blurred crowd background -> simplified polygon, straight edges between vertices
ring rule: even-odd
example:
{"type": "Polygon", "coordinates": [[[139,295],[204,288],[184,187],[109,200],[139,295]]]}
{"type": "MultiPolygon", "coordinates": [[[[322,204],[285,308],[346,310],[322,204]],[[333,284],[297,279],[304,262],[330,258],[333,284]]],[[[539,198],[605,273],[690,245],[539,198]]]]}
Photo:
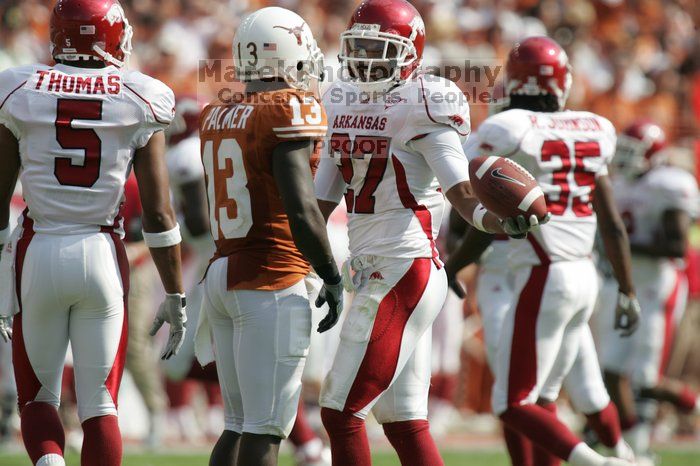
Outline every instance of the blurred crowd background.
{"type": "MultiPolygon", "coordinates": [[[[517,40],[530,35],[549,35],[561,43],[569,54],[574,70],[574,83],[568,105],[572,109],[586,109],[608,117],[620,130],[642,115],[651,117],[664,127],[675,149],[677,161],[693,171],[700,154],[698,127],[700,119],[700,0],[411,0],[425,19],[427,38],[425,58],[427,64],[463,64],[465,60],[481,59],[503,64],[510,48],[517,40]]],[[[179,95],[198,93],[198,72],[205,59],[230,59],[232,38],[240,19],[246,12],[274,4],[294,10],[307,20],[330,63],[337,54],[339,37],[359,0],[284,0],[273,2],[258,0],[121,0],[134,30],[134,51],[129,65],[165,82],[179,95]]],[[[50,63],[48,42],[50,13],[54,0],[0,0],[0,69],[36,62],[50,63]]],[[[478,324],[469,316],[476,315],[473,300],[465,304],[466,325],[462,376],[455,404],[464,411],[487,412],[490,379],[484,370],[483,349],[478,343],[478,324]]],[[[688,354],[699,354],[700,348],[686,349],[673,370],[696,383],[700,369],[700,358],[688,358],[688,354]]],[[[477,126],[487,115],[488,105],[472,105],[473,127],[477,126]]],[[[700,280],[695,280],[693,287],[696,308],[700,295],[700,280]]],[[[217,405],[215,389],[206,394],[212,405],[217,405]]],[[[700,311],[686,317],[694,323],[700,311]]],[[[189,418],[182,418],[180,424],[189,425],[189,418]]],[[[694,426],[687,425],[686,430],[693,433],[694,426]]],[[[212,414],[218,419],[220,410],[212,414]]]]}
{"type": "MultiPolygon", "coordinates": [[[[527,35],[547,34],[559,41],[569,52],[574,68],[575,82],[569,104],[572,109],[588,109],[607,117],[620,129],[639,115],[651,115],[663,125],[672,139],[691,148],[700,115],[700,36],[696,30],[700,19],[700,1],[687,0],[414,0],[414,4],[425,18],[427,35],[426,61],[432,62],[483,58],[503,60],[514,42],[527,35]]],[[[358,0],[283,0],[275,2],[256,0],[123,0],[123,4],[135,31],[132,66],[164,81],[179,94],[196,92],[196,71],[204,58],[230,58],[232,36],[240,19],[247,11],[274,4],[297,11],[309,23],[329,61],[337,55],[339,35],[344,29],[358,0]]],[[[48,24],[52,0],[0,0],[0,69],[32,62],[46,62],[50,59],[47,46],[48,24]]],[[[476,122],[483,118],[482,109],[474,109],[476,122]]]]}

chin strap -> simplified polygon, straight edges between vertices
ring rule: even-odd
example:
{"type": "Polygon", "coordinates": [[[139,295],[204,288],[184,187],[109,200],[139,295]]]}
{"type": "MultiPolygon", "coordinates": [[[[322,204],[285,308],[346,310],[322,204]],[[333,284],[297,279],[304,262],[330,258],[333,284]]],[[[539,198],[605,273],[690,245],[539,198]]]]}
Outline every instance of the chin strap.
{"type": "Polygon", "coordinates": [[[125,67],[128,64],[129,58],[132,52],[132,46],[133,30],[125,16],[122,19],[124,23],[124,35],[120,44],[120,48],[124,55],[124,60],[119,60],[95,44],[92,48],[94,52],[100,56],[106,63],[110,63],[119,68],[125,67]]]}
{"type": "Polygon", "coordinates": [[[125,67],[129,57],[130,53],[124,52],[125,58],[123,61],[116,58],[111,54],[103,50],[99,47],[97,45],[93,45],[93,51],[101,57],[105,63],[111,64],[119,68],[125,67]]]}
{"type": "Polygon", "coordinates": [[[112,55],[103,50],[96,45],[93,46],[93,51],[99,55],[103,60],[106,63],[112,64],[120,68],[124,66],[126,63],[117,59],[112,55]]]}

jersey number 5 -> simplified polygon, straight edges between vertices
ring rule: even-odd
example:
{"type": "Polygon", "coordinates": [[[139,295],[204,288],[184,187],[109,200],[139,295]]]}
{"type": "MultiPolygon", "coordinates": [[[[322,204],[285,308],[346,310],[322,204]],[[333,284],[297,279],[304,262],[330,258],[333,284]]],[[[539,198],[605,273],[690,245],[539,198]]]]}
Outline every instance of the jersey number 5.
{"type": "Polygon", "coordinates": [[[205,142],[203,153],[203,162],[206,176],[212,236],[214,240],[243,238],[247,235],[253,224],[250,193],[247,187],[248,180],[243,161],[242,149],[235,139],[223,139],[215,149],[214,141],[209,140],[205,142]]]}
{"type": "Polygon", "coordinates": [[[73,120],[102,120],[102,101],[97,100],[58,99],[55,125],[56,129],[56,140],[64,150],[84,150],[84,160],[82,165],[74,164],[70,157],[59,157],[55,158],[54,174],[61,185],[65,185],[81,187],[91,187],[97,182],[100,173],[101,153],[101,141],[94,129],[88,128],[73,129],[73,120]]]}
{"type": "Polygon", "coordinates": [[[563,140],[549,140],[544,142],[541,151],[541,158],[543,162],[549,162],[557,157],[561,162],[561,168],[553,170],[552,183],[559,188],[559,195],[556,200],[547,194],[546,201],[552,215],[564,215],[570,203],[573,213],[578,217],[585,217],[593,214],[591,203],[595,182],[595,173],[586,170],[584,159],[590,157],[600,157],[601,153],[598,141],[586,142],[578,141],[574,143],[574,155],[573,159],[568,145],[563,140]],[[587,196],[587,201],[583,200],[583,196],[587,196]]]}

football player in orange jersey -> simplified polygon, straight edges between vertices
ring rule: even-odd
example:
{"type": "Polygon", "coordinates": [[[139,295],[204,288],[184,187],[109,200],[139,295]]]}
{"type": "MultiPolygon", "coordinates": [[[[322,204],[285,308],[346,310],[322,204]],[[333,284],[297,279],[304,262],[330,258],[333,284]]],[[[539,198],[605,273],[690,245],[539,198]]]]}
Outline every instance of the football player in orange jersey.
{"type": "Polygon", "coordinates": [[[210,465],[276,465],[280,440],[289,434],[295,419],[304,365],[311,334],[311,309],[304,279],[311,271],[310,264],[325,283],[315,305],[329,304],[329,313],[319,325],[321,333],[335,325],[342,307],[342,282],[330,248],[324,221],[314,197],[313,174],[326,128],[325,111],[310,90],[313,80],[321,77],[322,55],[306,22],[295,13],[271,6],[254,12],[243,20],[233,41],[234,66],[238,77],[246,83],[245,93],[236,103],[211,105],[204,109],[200,121],[201,150],[206,176],[212,234],[217,248],[204,281],[204,297],[195,350],[202,364],[208,362],[205,351],[211,327],[220,383],[225,403],[225,429],[212,453],[210,465]]]}

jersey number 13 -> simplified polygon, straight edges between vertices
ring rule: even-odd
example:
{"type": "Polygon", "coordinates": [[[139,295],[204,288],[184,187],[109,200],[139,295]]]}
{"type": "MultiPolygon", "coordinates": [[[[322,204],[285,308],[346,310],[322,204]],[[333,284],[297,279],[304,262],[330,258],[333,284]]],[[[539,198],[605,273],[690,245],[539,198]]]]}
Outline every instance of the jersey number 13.
{"type": "Polygon", "coordinates": [[[248,180],[244,165],[242,149],[235,139],[224,139],[215,147],[214,141],[206,141],[203,150],[203,162],[207,180],[207,189],[209,200],[209,207],[211,230],[214,240],[244,238],[250,230],[253,223],[250,193],[247,187],[248,180]]]}

